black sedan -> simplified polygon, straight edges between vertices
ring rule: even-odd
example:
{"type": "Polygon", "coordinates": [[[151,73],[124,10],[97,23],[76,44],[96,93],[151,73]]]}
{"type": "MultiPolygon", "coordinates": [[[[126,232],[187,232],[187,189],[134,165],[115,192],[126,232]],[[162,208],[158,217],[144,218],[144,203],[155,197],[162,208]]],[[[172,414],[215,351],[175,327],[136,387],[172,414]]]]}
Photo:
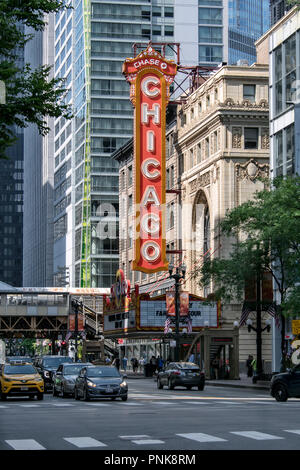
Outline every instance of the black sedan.
{"type": "Polygon", "coordinates": [[[284,402],[290,397],[295,397],[300,398],[300,365],[298,365],[287,372],[274,374],[272,377],[270,385],[270,394],[277,400],[275,401],[284,402]]]}
{"type": "Polygon", "coordinates": [[[200,369],[198,365],[193,363],[187,362],[172,362],[167,365],[163,371],[159,372],[157,379],[157,388],[162,389],[166,384],[169,390],[173,390],[175,386],[184,386],[189,390],[193,387],[197,387],[201,392],[204,388],[205,382],[205,374],[200,369]]]}
{"type": "Polygon", "coordinates": [[[74,397],[77,401],[81,398],[88,402],[92,398],[109,398],[113,400],[119,397],[124,401],[126,401],[128,397],[128,386],[126,381],[127,375],[122,376],[116,368],[111,366],[87,366],[82,368],[75,382],[74,397]]]}
{"type": "Polygon", "coordinates": [[[88,365],[93,365],[90,363],[76,363],[72,364],[64,363],[59,366],[57,370],[53,376],[53,396],[57,396],[61,394],[63,398],[69,395],[74,395],[75,381],[80,372],[82,368],[88,365]]]}

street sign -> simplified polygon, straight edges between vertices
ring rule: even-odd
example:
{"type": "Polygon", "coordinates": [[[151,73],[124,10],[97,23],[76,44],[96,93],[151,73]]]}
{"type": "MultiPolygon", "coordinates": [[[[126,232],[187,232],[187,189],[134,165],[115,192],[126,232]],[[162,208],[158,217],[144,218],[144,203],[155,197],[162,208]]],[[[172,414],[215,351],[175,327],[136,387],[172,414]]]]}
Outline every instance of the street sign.
{"type": "Polygon", "coordinates": [[[293,335],[297,335],[300,334],[300,320],[292,320],[292,331],[293,335]]]}

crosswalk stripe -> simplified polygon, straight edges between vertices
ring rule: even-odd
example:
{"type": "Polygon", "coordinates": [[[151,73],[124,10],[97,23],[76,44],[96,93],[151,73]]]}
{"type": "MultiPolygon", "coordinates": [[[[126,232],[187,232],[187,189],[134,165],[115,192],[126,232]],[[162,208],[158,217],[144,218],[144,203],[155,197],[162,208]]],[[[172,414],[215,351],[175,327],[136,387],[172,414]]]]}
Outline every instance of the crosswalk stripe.
{"type": "Polygon", "coordinates": [[[126,440],[141,439],[145,439],[149,438],[150,440],[150,436],[146,435],[126,435],[122,436],[119,436],[119,438],[126,440]]]}
{"type": "Polygon", "coordinates": [[[187,433],[185,434],[176,434],[177,436],[192,440],[199,442],[219,442],[223,441],[224,442],[228,440],[224,439],[214,436],[202,433],[187,433]]]}
{"type": "Polygon", "coordinates": [[[231,434],[239,435],[245,437],[250,438],[256,440],[266,440],[285,439],[282,437],[276,436],[265,433],[254,431],[241,431],[239,432],[231,432],[231,434]]]}
{"type": "Polygon", "coordinates": [[[89,437],[79,437],[75,438],[62,438],[66,441],[74,445],[79,448],[99,447],[106,447],[107,445],[93,438],[89,437]]]}
{"type": "Polygon", "coordinates": [[[6,440],[5,442],[9,445],[16,450],[44,450],[46,449],[35,440],[33,439],[21,439],[19,440],[6,440]]]}
{"type": "Polygon", "coordinates": [[[283,430],[286,432],[300,435],[300,430],[283,430]]]}
{"type": "Polygon", "coordinates": [[[144,406],[140,403],[126,402],[125,404],[124,402],[122,406],[126,405],[129,406],[144,406]]]}

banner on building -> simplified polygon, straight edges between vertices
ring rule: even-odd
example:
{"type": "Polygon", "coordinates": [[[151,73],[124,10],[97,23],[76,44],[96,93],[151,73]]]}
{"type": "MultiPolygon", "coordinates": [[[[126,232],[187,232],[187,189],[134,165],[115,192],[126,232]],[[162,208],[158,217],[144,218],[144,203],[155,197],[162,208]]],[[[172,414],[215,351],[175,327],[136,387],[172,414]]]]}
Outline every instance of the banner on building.
{"type": "Polygon", "coordinates": [[[189,315],[189,292],[181,292],[180,295],[180,315],[181,317],[185,317],[189,315]]]}
{"type": "Polygon", "coordinates": [[[177,65],[172,61],[168,60],[149,45],[146,50],[142,51],[138,56],[132,59],[126,59],[123,65],[123,73],[131,85],[130,92],[130,97],[134,107],[134,163],[135,173],[134,200],[135,228],[134,232],[135,252],[131,270],[141,271],[145,273],[150,273],[167,270],[169,265],[166,256],[165,211],[166,194],[165,179],[166,170],[165,157],[166,107],[169,100],[169,89],[177,72],[177,65]]]}
{"type": "Polygon", "coordinates": [[[175,292],[167,292],[166,295],[166,314],[169,316],[175,316],[176,312],[175,311],[175,292]]]}

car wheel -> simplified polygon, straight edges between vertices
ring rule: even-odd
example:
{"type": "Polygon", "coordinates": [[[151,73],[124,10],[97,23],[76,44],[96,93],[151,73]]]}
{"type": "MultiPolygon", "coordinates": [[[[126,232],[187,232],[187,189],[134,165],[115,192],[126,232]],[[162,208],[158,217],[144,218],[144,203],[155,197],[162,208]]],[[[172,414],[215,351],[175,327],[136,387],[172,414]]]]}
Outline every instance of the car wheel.
{"type": "Polygon", "coordinates": [[[85,387],[84,392],[84,397],[83,395],[84,401],[89,401],[90,399],[87,389],[85,387]]]}
{"type": "Polygon", "coordinates": [[[123,396],[121,397],[122,401],[127,401],[128,397],[127,395],[125,396],[123,396]]]}
{"type": "Polygon", "coordinates": [[[58,392],[56,390],[55,386],[53,386],[52,393],[53,397],[57,397],[58,396],[58,392]]]}
{"type": "Polygon", "coordinates": [[[204,389],[204,385],[198,385],[198,389],[199,391],[203,391],[204,389]]]}
{"type": "Polygon", "coordinates": [[[74,396],[75,400],[80,400],[80,398],[78,394],[77,388],[74,388],[74,396]]]}
{"type": "Polygon", "coordinates": [[[43,400],[44,398],[44,394],[42,393],[38,393],[37,396],[37,400],[43,400]]]}
{"type": "Polygon", "coordinates": [[[61,394],[62,392],[62,397],[65,398],[69,395],[65,392],[65,391],[63,387],[62,386],[62,390],[61,394]]]}
{"type": "Polygon", "coordinates": [[[159,389],[163,389],[163,385],[162,385],[160,380],[158,378],[157,380],[157,388],[159,389]]]}
{"type": "Polygon", "coordinates": [[[274,390],[273,394],[277,402],[283,402],[287,401],[288,397],[288,394],[286,388],[283,384],[279,384],[274,387],[274,390]]]}
{"type": "Polygon", "coordinates": [[[174,383],[173,385],[170,378],[168,381],[168,388],[169,390],[173,390],[174,388],[174,383]]]}

